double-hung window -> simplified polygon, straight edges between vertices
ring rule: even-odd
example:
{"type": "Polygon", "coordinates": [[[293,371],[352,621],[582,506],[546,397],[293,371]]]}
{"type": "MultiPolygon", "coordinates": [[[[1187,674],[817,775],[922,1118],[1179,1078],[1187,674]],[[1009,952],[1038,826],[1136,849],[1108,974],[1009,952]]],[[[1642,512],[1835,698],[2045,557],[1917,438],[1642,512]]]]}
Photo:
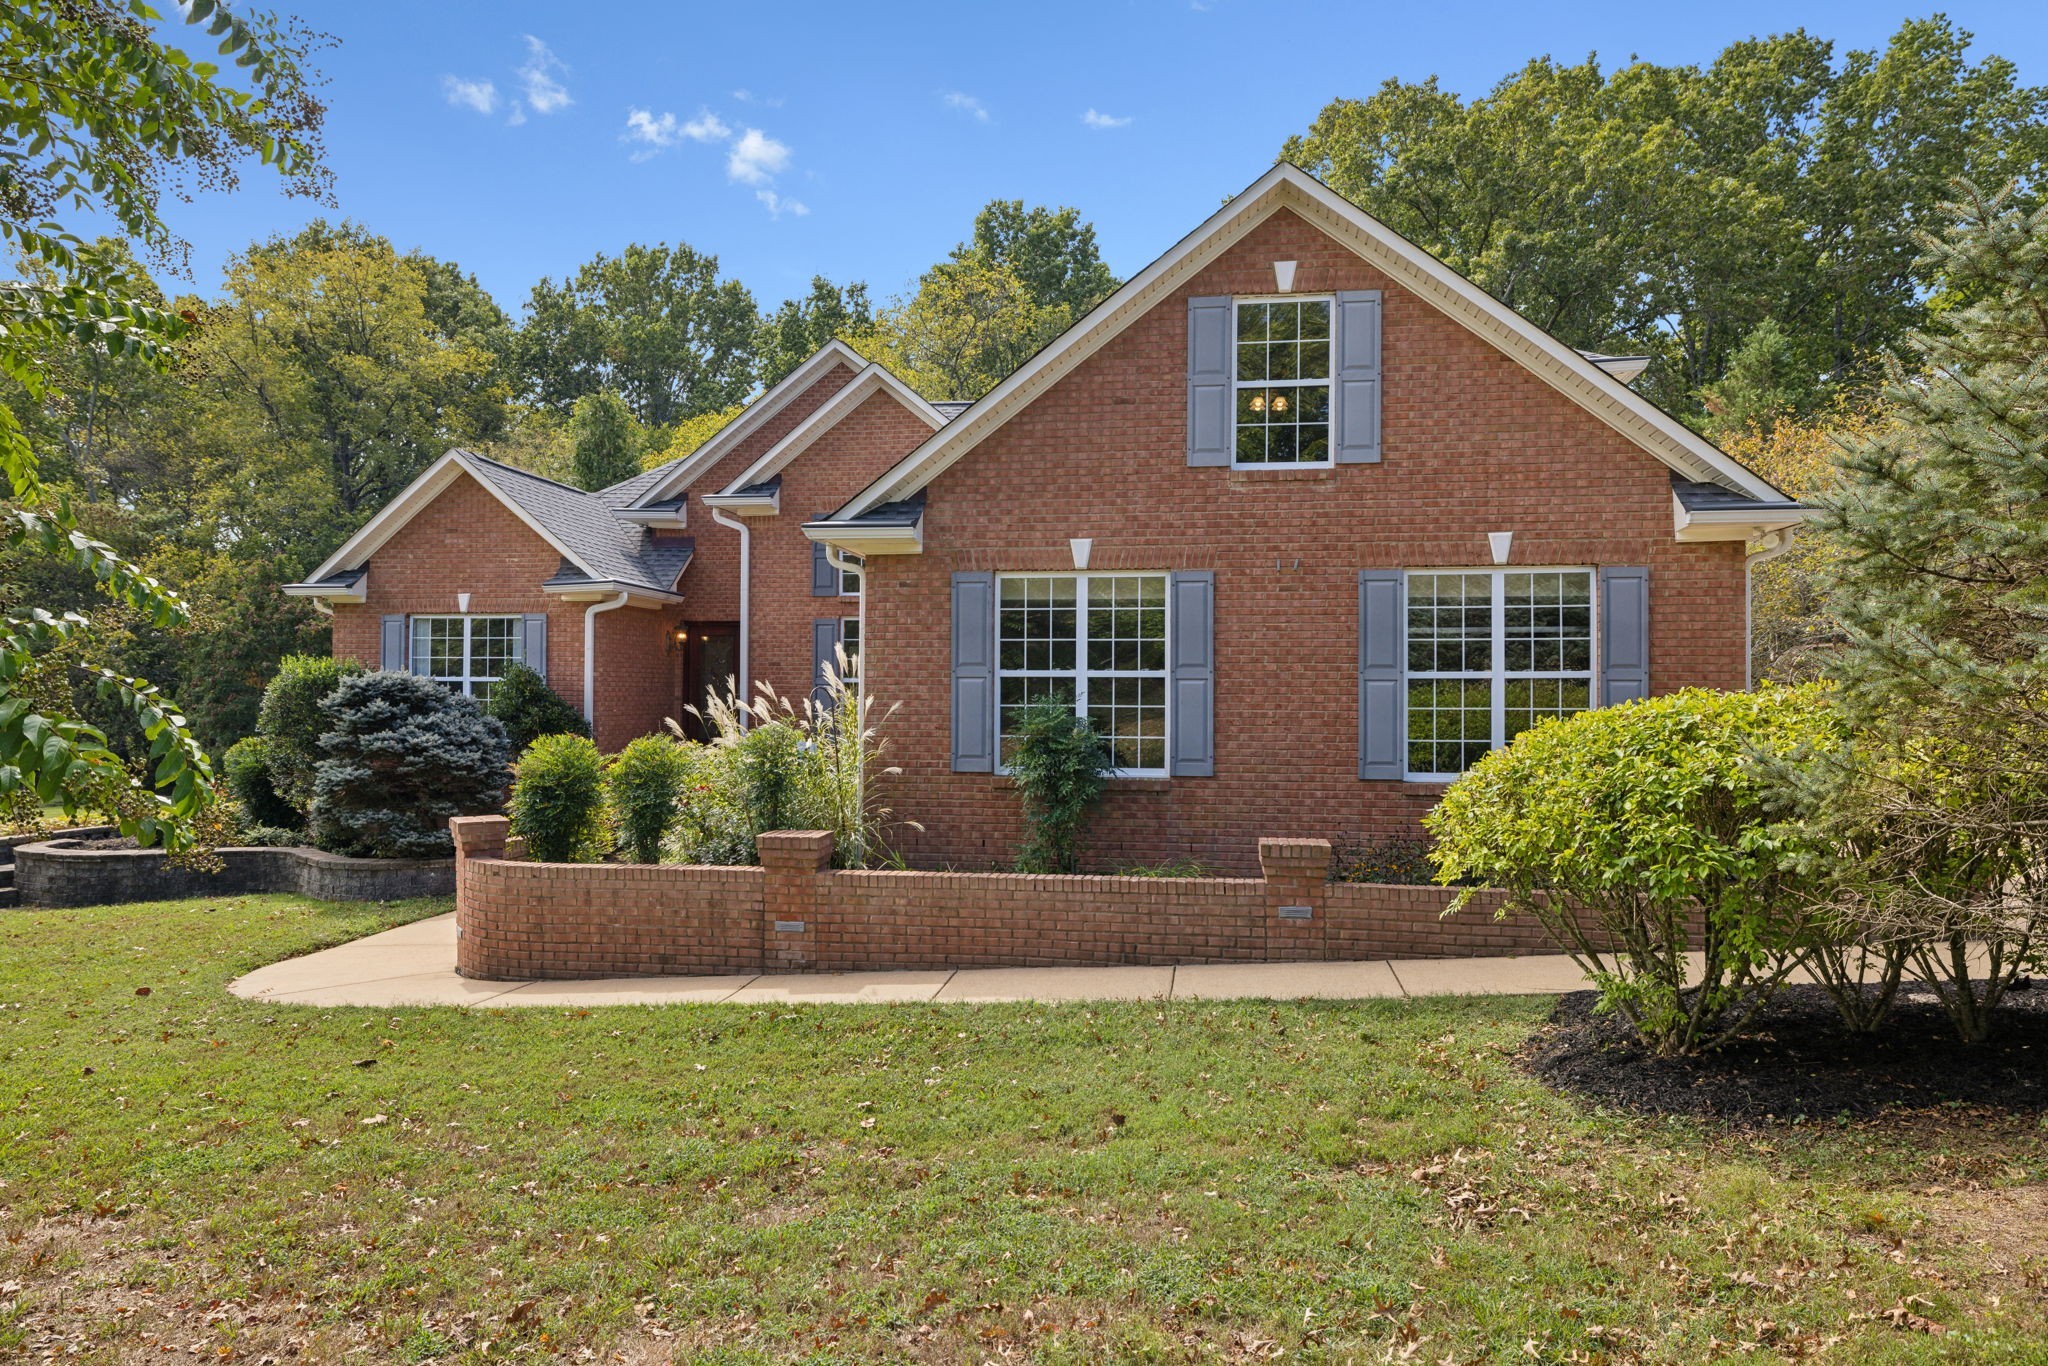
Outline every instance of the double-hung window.
{"type": "Polygon", "coordinates": [[[412,671],[484,701],[510,665],[523,661],[523,618],[516,616],[413,616],[410,626],[412,671]]]}
{"type": "Polygon", "coordinates": [[[1325,297],[1290,297],[1279,299],[1239,299],[1235,301],[1235,465],[1244,466],[1331,464],[1332,299],[1325,297]]]}
{"type": "Polygon", "coordinates": [[[840,623],[839,646],[845,657],[842,681],[850,687],[857,686],[860,675],[861,619],[857,616],[843,618],[840,623]]]}
{"type": "Polygon", "coordinates": [[[1000,758],[1006,764],[1015,742],[1015,716],[1028,702],[1056,696],[1088,719],[1109,746],[1113,766],[1119,773],[1150,776],[1167,773],[1167,577],[1156,574],[1003,575],[999,581],[998,661],[1000,758]]]}
{"type": "Polygon", "coordinates": [[[1502,746],[1543,719],[1574,714],[1592,706],[1594,670],[1594,573],[1584,569],[1410,572],[1406,579],[1406,766],[1411,779],[1444,780],[1457,776],[1491,749],[1502,746]]]}

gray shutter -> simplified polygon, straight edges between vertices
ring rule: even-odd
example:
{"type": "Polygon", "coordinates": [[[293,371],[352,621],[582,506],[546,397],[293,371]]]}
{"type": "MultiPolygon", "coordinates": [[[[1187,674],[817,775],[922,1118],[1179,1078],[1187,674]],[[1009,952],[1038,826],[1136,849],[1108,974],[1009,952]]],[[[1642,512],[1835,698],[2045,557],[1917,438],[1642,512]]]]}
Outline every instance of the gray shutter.
{"type": "Polygon", "coordinates": [[[1358,755],[1360,780],[1402,780],[1406,775],[1404,668],[1404,576],[1400,570],[1363,570],[1359,576],[1359,671],[1360,685],[1358,755]]]}
{"type": "Polygon", "coordinates": [[[1607,567],[1599,570],[1601,665],[1599,705],[1605,706],[1649,696],[1648,567],[1607,567]]]}
{"type": "MultiPolygon", "coordinates": [[[[829,560],[826,545],[819,542],[812,542],[812,579],[811,594],[815,597],[838,596],[840,591],[838,571],[829,560]]],[[[820,514],[811,520],[822,521],[829,517],[829,512],[820,514]]]]}
{"type": "Polygon", "coordinates": [[[993,573],[955,573],[952,577],[952,613],[951,768],[957,772],[992,772],[994,767],[996,726],[996,692],[995,669],[996,582],[993,573]]]}
{"type": "Polygon", "coordinates": [[[1191,466],[1231,466],[1233,436],[1232,383],[1234,372],[1231,330],[1232,300],[1227,296],[1190,298],[1188,305],[1188,363],[1187,464],[1191,466]]]}
{"type": "Polygon", "coordinates": [[[407,667],[408,625],[406,616],[402,614],[390,614],[381,616],[380,669],[390,671],[404,671],[407,667]]]}
{"type": "Polygon", "coordinates": [[[814,701],[824,706],[828,702],[827,669],[836,669],[836,647],[839,641],[840,623],[839,618],[823,618],[813,620],[813,670],[811,695],[814,701]]]}
{"type": "Polygon", "coordinates": [[[522,662],[545,680],[548,676],[547,649],[547,618],[545,614],[524,614],[523,622],[522,662]]]}
{"type": "Polygon", "coordinates": [[[1168,771],[1175,777],[1214,777],[1214,576],[1212,571],[1186,571],[1169,575],[1169,632],[1172,643],[1170,670],[1172,702],[1168,771]]]}
{"type": "Polygon", "coordinates": [[[1333,390],[1333,424],[1336,463],[1378,463],[1381,459],[1382,353],[1381,340],[1382,293],[1378,290],[1340,292],[1336,296],[1336,375],[1333,390]]]}

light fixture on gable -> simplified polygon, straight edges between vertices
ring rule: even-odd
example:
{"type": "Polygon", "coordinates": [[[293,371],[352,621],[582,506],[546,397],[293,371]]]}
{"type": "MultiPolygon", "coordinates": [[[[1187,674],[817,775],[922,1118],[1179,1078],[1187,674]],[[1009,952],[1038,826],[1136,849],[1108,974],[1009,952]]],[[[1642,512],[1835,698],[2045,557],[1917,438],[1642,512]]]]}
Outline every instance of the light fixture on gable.
{"type": "Polygon", "coordinates": [[[1292,292],[1297,262],[1290,260],[1273,262],[1277,291],[1283,293],[1292,292]]]}

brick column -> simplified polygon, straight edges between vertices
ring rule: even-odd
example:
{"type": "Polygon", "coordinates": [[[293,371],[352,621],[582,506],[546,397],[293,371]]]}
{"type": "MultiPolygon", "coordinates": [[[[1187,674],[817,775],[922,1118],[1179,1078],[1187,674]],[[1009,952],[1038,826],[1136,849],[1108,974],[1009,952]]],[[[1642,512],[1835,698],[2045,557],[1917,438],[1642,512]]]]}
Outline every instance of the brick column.
{"type": "Polygon", "coordinates": [[[509,820],[501,816],[457,816],[448,821],[455,854],[456,927],[457,941],[456,964],[458,973],[465,976],[482,976],[487,970],[487,965],[480,962],[473,927],[481,923],[485,914],[476,889],[470,886],[468,864],[471,859],[499,859],[505,856],[509,835],[509,820]]]}
{"type": "Polygon", "coordinates": [[[1333,848],[1328,840],[1299,838],[1260,838],[1257,850],[1265,883],[1267,957],[1272,960],[1319,960],[1328,958],[1325,887],[1333,848]]]}
{"type": "Polygon", "coordinates": [[[831,831],[779,831],[760,834],[755,841],[765,878],[762,912],[762,962],[765,973],[812,970],[817,966],[816,945],[817,915],[827,908],[826,888],[836,839],[831,831]]]}

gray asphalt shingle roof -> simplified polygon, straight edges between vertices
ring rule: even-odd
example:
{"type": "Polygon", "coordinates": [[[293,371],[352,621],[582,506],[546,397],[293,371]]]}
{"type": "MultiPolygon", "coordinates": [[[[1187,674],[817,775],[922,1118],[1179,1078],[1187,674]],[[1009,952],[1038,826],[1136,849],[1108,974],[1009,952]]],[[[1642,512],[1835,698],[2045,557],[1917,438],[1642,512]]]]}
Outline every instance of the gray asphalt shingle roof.
{"type": "Polygon", "coordinates": [[[591,493],[464,451],[468,467],[561,543],[585,567],[591,580],[616,582],[663,592],[674,592],[676,580],[692,555],[692,541],[654,537],[638,526],[623,523],[611,514],[625,502],[607,501],[617,490],[657,473],[653,470],[599,493],[591,493]]]}

